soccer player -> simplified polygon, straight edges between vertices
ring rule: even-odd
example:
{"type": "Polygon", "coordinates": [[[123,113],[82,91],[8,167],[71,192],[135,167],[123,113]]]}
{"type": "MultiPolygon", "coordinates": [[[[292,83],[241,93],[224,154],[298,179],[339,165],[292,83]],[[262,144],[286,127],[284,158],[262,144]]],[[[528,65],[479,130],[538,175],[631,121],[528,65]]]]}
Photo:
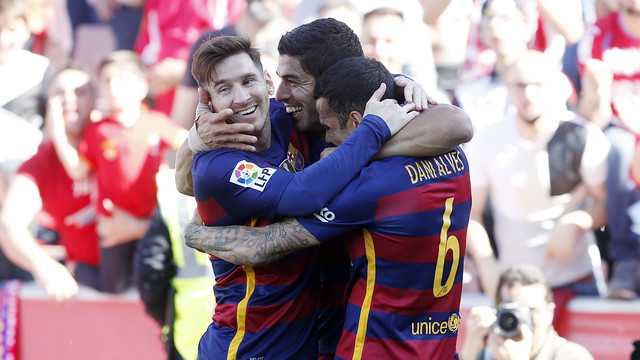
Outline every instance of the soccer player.
{"type": "MultiPolygon", "coordinates": [[[[455,345],[460,318],[458,312],[461,294],[462,274],[471,201],[468,165],[463,151],[459,147],[441,155],[430,157],[393,157],[372,162],[339,194],[325,207],[312,215],[293,218],[263,227],[203,227],[196,215],[193,223],[185,227],[185,238],[189,246],[246,267],[266,265],[304,249],[339,239],[347,249],[352,265],[352,276],[347,291],[346,318],[335,359],[360,358],[427,358],[452,359],[456,357],[455,345]]],[[[342,59],[325,71],[316,82],[314,94],[321,124],[326,128],[326,140],[337,145],[350,138],[363,123],[367,96],[382,82],[393,87],[393,77],[378,61],[360,57],[342,59]]]]}
{"type": "MultiPolygon", "coordinates": [[[[313,93],[315,79],[332,64],[345,57],[363,57],[363,52],[358,38],[347,25],[333,19],[321,19],[300,26],[282,37],[278,48],[280,53],[278,73],[282,79],[275,98],[284,103],[287,112],[291,114],[297,131],[290,133],[291,144],[301,141],[306,146],[294,146],[289,148],[288,155],[292,170],[297,170],[319,158],[320,152],[327,146],[324,140],[324,127],[319,123],[313,93]]],[[[442,153],[469,139],[472,132],[468,116],[457,108],[450,105],[429,106],[429,111],[423,112],[396,136],[386,143],[380,153],[386,156],[403,154],[410,155],[430,155],[442,153]]],[[[333,303],[319,305],[320,309],[330,307],[329,311],[321,311],[320,317],[321,327],[320,355],[332,356],[335,351],[343,320],[340,302],[334,300],[342,297],[341,282],[346,282],[349,261],[343,262],[335,249],[322,246],[323,262],[322,287],[323,299],[333,299],[333,303]],[[344,276],[340,275],[341,264],[345,264],[344,276]],[[334,293],[328,293],[326,289],[334,289],[334,293]]],[[[200,115],[198,119],[198,134],[203,136],[212,149],[227,147],[254,151],[250,138],[256,139],[250,133],[253,129],[252,125],[231,122],[227,125],[226,119],[233,111],[219,111],[218,113],[200,115]],[[241,130],[250,134],[238,133],[241,130]]],[[[192,154],[184,143],[176,160],[178,190],[192,195],[190,170],[192,154]]],[[[416,109],[426,108],[427,98],[416,84],[400,76],[395,78],[396,87],[403,91],[401,95],[416,103],[416,109]]],[[[201,96],[199,107],[207,109],[207,100],[201,96]]],[[[276,126],[283,126],[287,122],[279,121],[276,126]]],[[[331,178],[338,176],[332,173],[331,178]]]]}
{"type": "MultiPolygon", "coordinates": [[[[268,98],[273,91],[273,84],[261,65],[259,52],[251,46],[248,40],[238,37],[223,36],[206,41],[194,55],[193,75],[210,95],[213,110],[230,109],[234,112],[229,121],[252,124],[256,130],[257,152],[253,153],[224,149],[196,154],[192,169],[194,190],[199,212],[207,225],[220,225],[254,223],[250,218],[259,217],[273,220],[279,214],[308,214],[320,208],[348,183],[380,148],[381,144],[417,114],[413,105],[401,107],[394,101],[370,102],[368,110],[374,109],[378,116],[370,115],[365,118],[360,130],[343,147],[304,171],[295,173],[277,167],[287,163],[287,152],[292,153],[289,138],[293,125],[283,106],[268,98]],[[333,174],[341,174],[340,178],[327,184],[325,180],[333,174]],[[288,122],[288,126],[276,126],[275,122],[288,122]]],[[[302,251],[272,265],[258,268],[239,267],[217,258],[211,259],[216,277],[215,293],[217,304],[214,320],[200,342],[199,358],[237,356],[241,358],[254,357],[315,358],[317,351],[315,307],[319,282],[316,262],[317,254],[312,251],[302,251]],[[294,333],[299,335],[295,337],[285,336],[294,333]]]]}

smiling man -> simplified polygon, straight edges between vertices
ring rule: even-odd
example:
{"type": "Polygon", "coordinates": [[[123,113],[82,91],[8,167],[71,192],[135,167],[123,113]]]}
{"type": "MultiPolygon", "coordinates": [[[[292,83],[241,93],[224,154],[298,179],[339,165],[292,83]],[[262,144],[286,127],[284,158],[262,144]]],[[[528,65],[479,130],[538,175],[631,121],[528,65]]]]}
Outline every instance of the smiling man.
{"type": "MultiPolygon", "coordinates": [[[[292,171],[298,171],[319,158],[319,154],[327,145],[324,141],[324,128],[320,123],[313,94],[316,78],[331,65],[346,57],[363,57],[362,49],[358,38],[346,24],[329,18],[314,21],[296,28],[282,37],[279,44],[280,59],[277,73],[282,79],[274,100],[270,104],[272,135],[268,152],[258,138],[253,124],[238,121],[238,112],[250,109],[251,103],[221,109],[213,106],[213,113],[198,113],[197,133],[211,149],[231,148],[270,154],[273,158],[269,164],[278,164],[292,171]]],[[[280,194],[282,188],[271,176],[263,189],[257,184],[264,184],[265,174],[260,181],[252,181],[254,173],[259,180],[264,160],[256,160],[249,166],[230,161],[234,172],[221,175],[222,182],[242,184],[256,192],[225,191],[208,175],[201,178],[209,180],[211,189],[202,187],[214,200],[207,200],[208,206],[224,210],[223,215],[204,214],[206,224],[229,224],[232,216],[243,219],[247,216],[272,218],[274,214],[310,214],[311,201],[320,209],[326,202],[321,201],[325,185],[333,186],[349,178],[349,173],[343,173],[336,167],[319,177],[307,175],[297,176],[291,183],[306,184],[306,189],[287,190],[280,199],[270,191],[280,194]],[[249,205],[243,196],[257,196],[257,200],[249,205]],[[218,204],[221,200],[235,205],[222,209],[218,204]]],[[[444,105],[429,106],[429,111],[424,111],[384,145],[378,156],[405,155],[433,155],[443,153],[468,140],[472,133],[469,117],[457,107],[444,105]]],[[[343,290],[330,278],[338,273],[336,265],[344,258],[337,256],[339,251],[323,246],[320,254],[326,259],[322,266],[328,266],[322,276],[323,298],[331,300],[327,307],[340,306],[343,290]],[[327,293],[325,289],[337,289],[337,293],[327,293]]],[[[339,338],[343,319],[340,308],[332,315],[325,316],[335,310],[320,315],[322,339],[319,346],[321,355],[332,356],[339,338]]],[[[178,153],[176,179],[178,189],[185,194],[193,194],[191,167],[193,154],[185,142],[178,153]]],[[[394,79],[395,86],[401,90],[400,95],[414,102],[417,110],[426,109],[428,97],[410,80],[400,76],[394,79]]],[[[285,269],[282,278],[291,281],[291,274],[297,272],[293,280],[317,271],[316,261],[299,261],[298,267],[285,269]]],[[[248,304],[252,303],[256,288],[249,286],[252,270],[248,269],[234,283],[236,287],[243,286],[248,304]]],[[[196,167],[203,169],[214,163],[196,154],[193,170],[195,175],[196,167]]],[[[269,316],[277,316],[289,308],[270,303],[269,316]]],[[[376,107],[390,102],[372,102],[372,112],[387,120],[387,116],[379,112],[376,107]]],[[[216,268],[214,257],[214,273],[225,276],[231,272],[229,268],[216,268]]],[[[208,109],[209,98],[201,96],[199,107],[208,109]]],[[[408,105],[397,115],[405,117],[414,105],[408,105]]],[[[289,313],[298,315],[310,309],[306,306],[289,313]]],[[[278,291],[278,287],[262,286],[261,291],[278,291]]],[[[302,339],[314,328],[295,333],[302,339]]],[[[341,146],[343,154],[349,153],[348,142],[341,146]]],[[[260,323],[271,323],[261,318],[260,323]]],[[[278,336],[285,338],[286,334],[282,333],[278,336]]]]}
{"type": "MultiPolygon", "coordinates": [[[[255,216],[272,220],[282,214],[307,214],[322,207],[349,182],[379,149],[382,143],[418,114],[411,106],[400,107],[396,102],[373,102],[369,105],[381,116],[367,115],[361,128],[345,146],[302,172],[294,173],[277,167],[287,162],[287,153],[291,148],[289,136],[294,129],[283,105],[268,99],[274,88],[270,78],[262,68],[258,51],[250,46],[250,41],[237,37],[218,37],[205,42],[194,55],[193,75],[210,96],[213,110],[228,112],[230,122],[252,124],[257,140],[255,153],[224,149],[199,153],[194,157],[192,173],[198,212],[206,225],[256,224],[255,216]],[[328,183],[324,180],[337,172],[341,178],[328,183]]],[[[199,359],[237,358],[279,358],[312,359],[317,356],[317,344],[315,308],[319,283],[316,252],[302,251],[271,265],[258,268],[235,265],[211,256],[216,282],[214,289],[217,303],[213,322],[200,340],[199,359]],[[284,334],[298,334],[294,338],[284,334]]]]}
{"type": "MultiPolygon", "coordinates": [[[[286,259],[304,249],[336,241],[347,250],[351,263],[351,277],[345,294],[348,300],[342,334],[335,355],[335,359],[418,359],[422,358],[455,359],[457,331],[460,319],[458,312],[462,288],[462,271],[466,249],[466,232],[471,206],[471,192],[467,162],[463,151],[459,147],[442,155],[431,157],[393,157],[371,162],[326,206],[311,215],[298,217],[262,227],[203,227],[198,218],[184,229],[187,245],[237,264],[259,268],[286,259]]],[[[348,146],[367,121],[368,96],[381,82],[392,88],[393,77],[378,61],[362,57],[342,59],[321,75],[315,86],[316,105],[321,125],[326,128],[326,140],[340,146],[330,156],[348,146]]],[[[386,86],[377,89],[372,99],[382,98],[386,86]]],[[[334,181],[326,181],[317,191],[334,181]]]]}

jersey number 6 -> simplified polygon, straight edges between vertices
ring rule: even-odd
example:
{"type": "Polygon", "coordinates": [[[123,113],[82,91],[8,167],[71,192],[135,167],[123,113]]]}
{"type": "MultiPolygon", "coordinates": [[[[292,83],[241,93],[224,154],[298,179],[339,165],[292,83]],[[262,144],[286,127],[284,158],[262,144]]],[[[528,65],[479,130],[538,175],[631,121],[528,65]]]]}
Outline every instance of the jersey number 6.
{"type": "Polygon", "coordinates": [[[440,240],[438,248],[438,256],[436,265],[433,289],[434,295],[436,298],[445,296],[447,294],[451,291],[457,272],[460,256],[460,247],[458,238],[454,235],[448,236],[448,231],[451,224],[451,216],[454,198],[452,197],[446,199],[445,204],[445,210],[443,216],[443,225],[440,234],[440,240]],[[442,284],[446,256],[449,250],[453,251],[452,262],[450,272],[445,284],[442,284]]]}

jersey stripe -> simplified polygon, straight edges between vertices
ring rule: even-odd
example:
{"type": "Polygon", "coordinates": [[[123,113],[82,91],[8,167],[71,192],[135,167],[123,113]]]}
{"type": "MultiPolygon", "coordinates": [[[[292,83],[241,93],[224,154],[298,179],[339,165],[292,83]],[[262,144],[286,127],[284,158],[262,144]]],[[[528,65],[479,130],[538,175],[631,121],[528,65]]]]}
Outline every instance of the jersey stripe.
{"type": "MultiPolygon", "coordinates": [[[[245,296],[238,305],[237,310],[237,330],[230,344],[227,356],[227,360],[235,360],[237,356],[239,346],[242,341],[243,340],[246,328],[246,324],[247,308],[249,300],[255,288],[255,273],[253,267],[249,266],[241,266],[246,275],[246,292],[245,296]]],[[[258,220],[257,218],[252,218],[249,226],[255,226],[258,220]]]]}
{"type": "Polygon", "coordinates": [[[375,284],[376,266],[375,248],[371,235],[367,229],[362,229],[363,233],[364,241],[368,263],[367,268],[367,279],[366,294],[362,304],[353,357],[354,360],[361,360],[367,329],[369,313],[371,306],[375,284]]]}
{"type": "Polygon", "coordinates": [[[228,360],[236,360],[238,349],[244,337],[246,325],[247,305],[255,287],[255,273],[252,266],[242,266],[243,269],[247,277],[246,294],[242,301],[238,304],[237,313],[237,331],[230,344],[229,351],[227,357],[228,360]]]}

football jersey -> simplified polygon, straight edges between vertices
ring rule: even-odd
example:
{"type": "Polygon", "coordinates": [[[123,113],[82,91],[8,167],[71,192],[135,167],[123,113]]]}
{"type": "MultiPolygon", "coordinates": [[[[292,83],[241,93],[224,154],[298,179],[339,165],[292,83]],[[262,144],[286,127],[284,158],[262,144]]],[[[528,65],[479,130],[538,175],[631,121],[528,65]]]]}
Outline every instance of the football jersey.
{"type": "MultiPolygon", "coordinates": [[[[307,143],[297,143],[293,123],[282,104],[272,100],[270,105],[270,119],[272,126],[271,142],[268,150],[256,153],[225,149],[195,154],[192,169],[194,191],[200,215],[207,225],[223,225],[240,224],[263,225],[283,214],[311,213],[324,205],[353,178],[390,135],[387,126],[376,116],[368,116],[352,139],[321,161],[307,168],[304,172],[294,173],[305,168],[309,153],[307,143]],[[259,222],[250,218],[267,218],[259,222]]],[[[205,359],[230,358],[279,358],[312,359],[317,356],[317,338],[316,309],[319,287],[318,255],[316,248],[296,252],[270,265],[257,267],[234,265],[211,255],[216,282],[214,289],[217,303],[213,321],[200,342],[199,357],[205,359]]]]}
{"type": "Polygon", "coordinates": [[[462,276],[466,245],[466,233],[471,206],[471,194],[467,160],[462,150],[457,148],[442,155],[426,158],[395,157],[373,162],[323,209],[310,216],[296,217],[298,221],[322,243],[341,236],[352,263],[352,274],[347,291],[346,319],[335,359],[416,359],[420,358],[453,359],[456,355],[457,330],[460,322],[459,307],[462,288],[462,276]]]}

